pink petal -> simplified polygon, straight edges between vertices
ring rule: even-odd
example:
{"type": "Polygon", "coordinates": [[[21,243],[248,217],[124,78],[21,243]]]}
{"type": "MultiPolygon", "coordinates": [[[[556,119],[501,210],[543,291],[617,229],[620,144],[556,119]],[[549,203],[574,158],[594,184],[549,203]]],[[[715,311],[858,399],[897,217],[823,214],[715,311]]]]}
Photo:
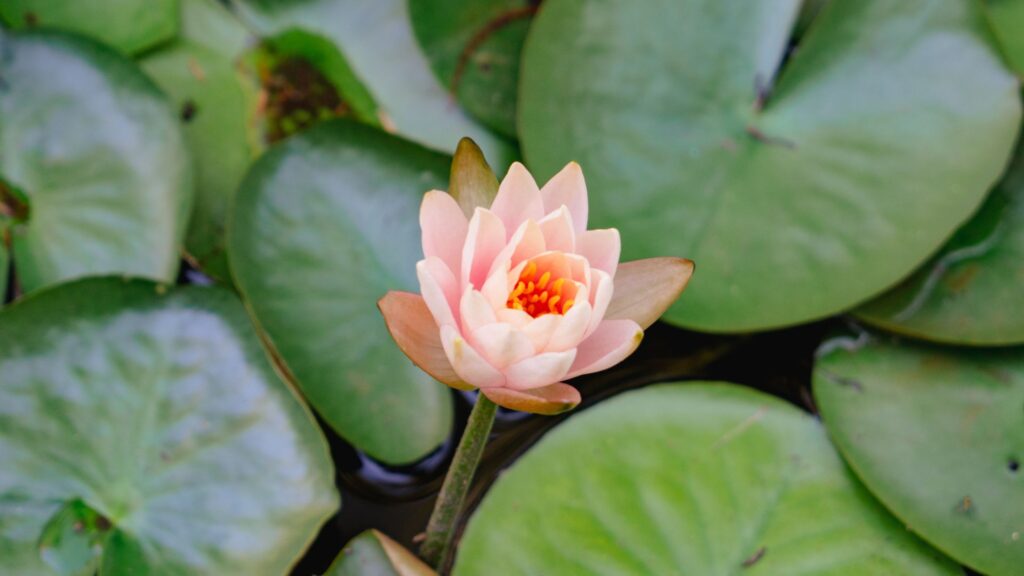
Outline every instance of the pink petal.
{"type": "Polygon", "coordinates": [[[564,351],[576,347],[585,337],[593,316],[591,305],[586,300],[574,304],[565,315],[560,317],[561,321],[550,336],[545,349],[552,352],[564,351]]]}
{"type": "Polygon", "coordinates": [[[506,387],[523,390],[546,386],[557,382],[564,378],[572,365],[578,351],[573,349],[561,352],[549,352],[529,357],[505,368],[506,387]]]}
{"type": "Polygon", "coordinates": [[[429,192],[424,196],[420,210],[420,224],[422,232],[422,244],[425,258],[438,257],[448,266],[457,279],[461,276],[460,272],[462,252],[468,229],[468,222],[457,202],[447,193],[435,190],[429,192]]]}
{"type": "Polygon", "coordinates": [[[495,258],[491,268],[488,273],[488,277],[501,268],[507,269],[517,266],[525,260],[545,251],[545,245],[543,233],[537,223],[533,221],[525,221],[516,231],[509,240],[507,244],[495,258]]]}
{"type": "Polygon", "coordinates": [[[441,331],[441,341],[447,357],[453,369],[462,381],[474,387],[485,388],[495,386],[504,386],[505,378],[503,374],[487,362],[460,334],[454,326],[442,326],[441,331]]]}
{"type": "Polygon", "coordinates": [[[462,328],[465,333],[471,333],[477,329],[489,324],[495,323],[497,320],[494,309],[481,292],[476,290],[466,290],[461,299],[460,310],[462,328]]]}
{"type": "Polygon", "coordinates": [[[579,235],[586,231],[588,220],[588,200],[586,186],[581,167],[575,162],[571,162],[547,182],[541,191],[545,214],[556,210],[561,206],[566,206],[571,214],[575,230],[579,235]]]}
{"type": "Polygon", "coordinates": [[[511,256],[510,262],[510,266],[514,267],[525,261],[546,251],[548,248],[546,247],[545,236],[540,226],[534,221],[531,220],[524,223],[522,227],[523,233],[522,238],[517,241],[514,245],[514,251],[511,256]]]}
{"type": "Polygon", "coordinates": [[[491,209],[503,222],[509,235],[527,220],[539,221],[545,214],[544,207],[540,192],[534,179],[521,163],[515,161],[509,169],[507,174],[500,184],[498,192],[491,209]]]}
{"type": "Polygon", "coordinates": [[[565,256],[570,266],[571,272],[571,276],[575,282],[582,283],[585,288],[585,292],[589,294],[592,281],[591,267],[587,259],[577,254],[566,254],[565,256]]]}
{"type": "Polygon", "coordinates": [[[417,262],[416,269],[420,285],[421,293],[438,325],[455,325],[458,320],[458,291],[455,278],[452,273],[439,257],[431,257],[417,262]]]}
{"type": "Polygon", "coordinates": [[[536,318],[531,317],[523,311],[515,310],[529,319],[521,329],[532,342],[536,353],[541,353],[547,351],[551,337],[556,331],[558,326],[562,323],[563,317],[557,314],[546,314],[536,318]]]}
{"type": "Polygon", "coordinates": [[[525,331],[527,326],[534,320],[530,315],[523,311],[507,308],[501,308],[495,311],[499,322],[507,323],[518,329],[525,331]]]}
{"type": "Polygon", "coordinates": [[[586,258],[592,268],[603,270],[614,278],[620,257],[621,245],[618,229],[599,229],[586,231],[577,238],[576,253],[586,258]]]}
{"type": "Polygon", "coordinates": [[[478,208],[470,221],[465,244],[462,255],[461,272],[462,285],[471,285],[476,288],[481,288],[496,257],[506,245],[505,229],[500,219],[494,214],[486,209],[478,208]]]}
{"type": "Polygon", "coordinates": [[[508,297],[511,291],[509,287],[510,279],[510,273],[500,268],[491,272],[480,291],[491,306],[496,311],[506,307],[508,297]]]}
{"type": "Polygon", "coordinates": [[[511,365],[535,354],[532,343],[526,335],[509,324],[501,323],[494,323],[479,328],[470,334],[470,342],[477,351],[494,367],[502,370],[511,365]]]}
{"type": "Polygon", "coordinates": [[[595,331],[578,347],[576,358],[565,379],[569,379],[582,375],[607,369],[617,364],[634,352],[641,342],[643,335],[643,331],[638,324],[630,320],[607,320],[601,323],[595,331]]]}
{"type": "Polygon", "coordinates": [[[660,257],[627,262],[621,265],[616,276],[614,294],[606,312],[606,319],[631,319],[645,329],[656,321],[675,301],[688,284],[694,270],[694,262],[685,259],[668,257],[660,257]]]}
{"type": "Polygon", "coordinates": [[[594,333],[598,326],[604,318],[609,305],[615,290],[615,283],[607,273],[601,270],[595,269],[591,271],[594,278],[594,283],[591,296],[592,308],[591,320],[586,335],[588,336],[594,333]]]}
{"type": "Polygon", "coordinates": [[[405,292],[390,291],[378,301],[378,306],[384,317],[389,332],[401,350],[421,369],[437,380],[451,387],[466,390],[474,388],[464,383],[451,366],[441,341],[439,329],[421,296],[405,292]]]}
{"type": "Polygon", "coordinates": [[[573,387],[563,383],[556,383],[548,386],[526,390],[515,390],[508,388],[488,388],[481,391],[486,397],[500,406],[514,410],[544,415],[556,415],[572,409],[581,402],[580,393],[573,387]]]}
{"type": "Polygon", "coordinates": [[[576,234],[573,228],[573,223],[569,211],[565,206],[561,206],[555,211],[544,217],[539,223],[539,227],[542,233],[547,250],[560,251],[571,253],[576,252],[576,234]]]}

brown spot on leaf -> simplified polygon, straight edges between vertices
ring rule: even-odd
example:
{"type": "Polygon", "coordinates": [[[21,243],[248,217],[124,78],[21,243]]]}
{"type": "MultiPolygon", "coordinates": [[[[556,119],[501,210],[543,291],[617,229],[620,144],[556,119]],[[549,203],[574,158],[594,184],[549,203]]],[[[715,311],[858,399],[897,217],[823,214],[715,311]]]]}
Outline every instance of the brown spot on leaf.
{"type": "Polygon", "coordinates": [[[766,552],[766,547],[762,546],[751,556],[745,560],[742,564],[743,568],[748,568],[752,566],[762,559],[766,552]]]}
{"type": "Polygon", "coordinates": [[[967,290],[979,271],[979,268],[977,264],[972,263],[962,266],[953,273],[948,275],[945,282],[950,291],[955,294],[959,294],[967,290]]]}

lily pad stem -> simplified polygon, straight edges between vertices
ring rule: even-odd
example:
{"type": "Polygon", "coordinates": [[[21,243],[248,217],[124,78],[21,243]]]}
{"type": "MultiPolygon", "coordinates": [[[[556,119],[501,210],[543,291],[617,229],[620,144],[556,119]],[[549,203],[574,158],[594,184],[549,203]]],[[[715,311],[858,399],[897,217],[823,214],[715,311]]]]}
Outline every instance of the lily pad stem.
{"type": "Polygon", "coordinates": [[[497,405],[481,393],[472,411],[437,499],[426,530],[426,537],[420,549],[420,555],[431,565],[440,571],[445,566],[450,555],[455,532],[456,522],[463,507],[467,493],[479,463],[496,415],[497,405]]]}

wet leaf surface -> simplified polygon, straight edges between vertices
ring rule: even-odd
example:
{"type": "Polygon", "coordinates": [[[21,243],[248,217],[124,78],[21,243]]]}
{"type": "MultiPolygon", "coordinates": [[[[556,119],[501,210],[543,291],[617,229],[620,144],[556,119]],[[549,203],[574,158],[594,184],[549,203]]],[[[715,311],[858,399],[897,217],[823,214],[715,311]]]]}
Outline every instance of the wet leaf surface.
{"type": "Polygon", "coordinates": [[[870,339],[864,334],[858,342],[843,338],[823,344],[814,378],[815,396],[832,440],[864,483],[907,527],[956,559],[990,576],[1018,575],[1024,562],[1024,471],[1019,469],[1024,457],[1024,356],[1021,349],[970,350],[904,343],[887,338],[870,339]]]}
{"type": "Polygon", "coordinates": [[[5,0],[0,6],[0,20],[4,20],[13,28],[47,27],[77,32],[97,39],[127,53],[137,53],[173,38],[178,30],[179,20],[179,0],[5,0]]]}
{"type": "Polygon", "coordinates": [[[273,0],[232,0],[232,4],[260,34],[272,36],[293,28],[298,28],[331,40],[351,65],[353,70],[377,103],[380,124],[390,131],[439,151],[451,154],[462,136],[472,137],[483,149],[490,161],[502,174],[517,154],[515,148],[503,138],[495,135],[466,116],[432,73],[428,62],[414,37],[405,0],[378,0],[371,2],[359,0],[301,0],[294,2],[281,2],[273,0]]]}
{"type": "Polygon", "coordinates": [[[234,278],[256,318],[312,405],[330,426],[358,448],[383,461],[399,464],[417,460],[436,448],[448,435],[451,425],[451,402],[448,390],[414,366],[395,345],[375,304],[388,290],[418,290],[414,264],[422,257],[418,219],[419,205],[425,190],[446,187],[450,158],[353,121],[337,120],[317,125],[271,149],[253,167],[239,191],[229,235],[229,251],[234,278]]]}
{"type": "Polygon", "coordinates": [[[183,126],[195,173],[195,202],[186,239],[186,249],[193,260],[207,274],[221,281],[229,280],[224,239],[228,206],[250,163],[263,147],[262,136],[256,124],[257,92],[256,79],[239,68],[239,61],[250,38],[243,26],[215,0],[182,0],[183,23],[181,36],[171,44],[143,57],[139,64],[170,98],[183,126]]]}
{"type": "Polygon", "coordinates": [[[221,289],[173,288],[148,282],[101,278],[63,285],[28,297],[0,313],[0,505],[0,575],[47,574],[46,565],[64,567],[64,573],[88,572],[94,545],[102,547],[102,575],[154,574],[279,574],[288,569],[338,503],[326,443],[308,412],[273,370],[237,297],[221,289]]]}
{"type": "Polygon", "coordinates": [[[692,258],[699,269],[687,293],[667,315],[669,321],[705,331],[748,331],[788,325],[835,314],[889,287],[922,263],[972,214],[1001,173],[1018,130],[1020,111],[1019,85],[989,42],[988,28],[974,3],[939,0],[827,2],[792,53],[787,50],[800,2],[793,0],[762,2],[695,0],[665,4],[565,0],[546,3],[535,19],[524,51],[519,110],[521,139],[528,162],[542,180],[572,159],[581,163],[588,177],[593,224],[621,229],[624,260],[665,255],[692,258]]]}
{"type": "Polygon", "coordinates": [[[177,118],[163,95],[131,62],[110,49],[83,38],[52,32],[6,33],[0,32],[0,177],[23,193],[27,201],[26,215],[9,228],[18,282],[25,292],[85,275],[122,273],[169,281],[177,274],[182,240],[192,201],[192,180],[188,154],[177,118]]]}
{"type": "Polygon", "coordinates": [[[424,50],[436,75],[468,112],[492,129],[510,138],[516,138],[516,107],[521,53],[529,26],[540,4],[538,0],[411,0],[409,4],[410,17],[417,38],[424,50]]]}
{"type": "Polygon", "coordinates": [[[1014,161],[1002,181],[992,192],[977,214],[920,270],[892,290],[856,310],[857,316],[880,327],[905,335],[948,343],[966,345],[1003,345],[1024,343],[1024,315],[1017,312],[1024,309],[1024,175],[1024,148],[1019,148],[1014,161]]]}
{"type": "Polygon", "coordinates": [[[692,383],[657,386],[622,395],[576,416],[547,435],[497,480],[468,524],[456,562],[455,574],[479,574],[500,565],[504,574],[573,573],[672,574],[818,574],[959,574],[959,568],[907,533],[904,527],[881,508],[850,474],[832,448],[820,424],[781,400],[735,385],[692,383]]]}

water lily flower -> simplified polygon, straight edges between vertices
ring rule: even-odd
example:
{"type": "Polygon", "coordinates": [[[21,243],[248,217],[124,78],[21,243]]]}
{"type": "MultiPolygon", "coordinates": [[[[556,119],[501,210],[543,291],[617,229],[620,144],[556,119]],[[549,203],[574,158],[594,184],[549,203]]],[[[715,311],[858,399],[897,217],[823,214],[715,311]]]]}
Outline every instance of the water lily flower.
{"type": "Polygon", "coordinates": [[[620,236],[616,229],[587,230],[588,196],[581,166],[571,162],[540,189],[524,165],[515,162],[501,182],[490,206],[467,207],[442,190],[426,193],[420,211],[424,258],[416,265],[422,295],[390,291],[379,303],[389,329],[400,348],[415,364],[441,382],[458,389],[476,389],[501,407],[551,415],[573,408],[581,401],[580,392],[563,381],[612,367],[636,351],[645,330],[677,299],[693,272],[693,262],[679,258],[663,257],[620,263],[620,236]]]}

